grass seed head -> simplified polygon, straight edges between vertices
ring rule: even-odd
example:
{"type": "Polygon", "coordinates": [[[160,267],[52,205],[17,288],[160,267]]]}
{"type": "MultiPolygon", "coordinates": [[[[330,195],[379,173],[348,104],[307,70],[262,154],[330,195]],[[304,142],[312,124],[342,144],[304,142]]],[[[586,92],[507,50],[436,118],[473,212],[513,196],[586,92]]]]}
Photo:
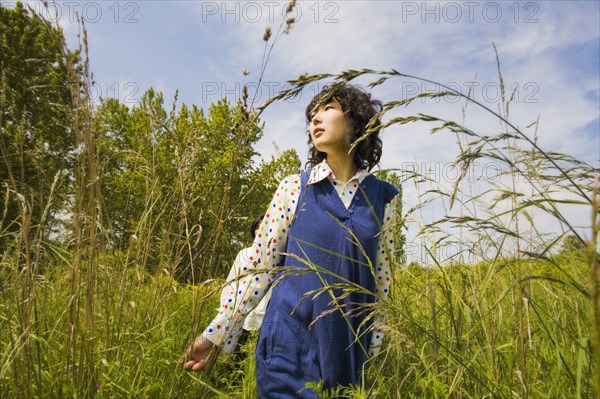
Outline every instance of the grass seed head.
{"type": "Polygon", "coordinates": [[[267,27],[263,36],[263,41],[267,42],[270,38],[272,33],[270,27],[267,27]]]}
{"type": "Polygon", "coordinates": [[[294,10],[296,4],[296,0],[293,0],[289,3],[288,4],[286,10],[286,14],[288,14],[294,10]]]}

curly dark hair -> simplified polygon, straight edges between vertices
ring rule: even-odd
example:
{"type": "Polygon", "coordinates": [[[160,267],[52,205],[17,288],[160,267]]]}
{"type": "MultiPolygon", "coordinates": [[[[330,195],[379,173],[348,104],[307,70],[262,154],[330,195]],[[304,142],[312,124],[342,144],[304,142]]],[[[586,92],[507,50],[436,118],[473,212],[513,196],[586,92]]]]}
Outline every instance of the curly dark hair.
{"type": "MultiPolygon", "coordinates": [[[[382,110],[382,102],[371,98],[371,94],[359,87],[347,84],[339,85],[335,84],[324,87],[310,102],[305,111],[306,120],[309,125],[312,113],[320,106],[335,100],[339,102],[346,117],[348,132],[346,139],[348,149],[351,144],[365,133],[367,124],[374,117],[382,110]]],[[[358,144],[354,151],[353,161],[357,168],[370,170],[379,163],[382,153],[382,143],[377,130],[358,144]]],[[[309,133],[308,138],[309,150],[307,166],[313,166],[318,164],[326,158],[326,153],[318,151],[313,143],[309,133]]],[[[381,121],[378,117],[369,127],[377,127],[381,125],[381,121]]]]}

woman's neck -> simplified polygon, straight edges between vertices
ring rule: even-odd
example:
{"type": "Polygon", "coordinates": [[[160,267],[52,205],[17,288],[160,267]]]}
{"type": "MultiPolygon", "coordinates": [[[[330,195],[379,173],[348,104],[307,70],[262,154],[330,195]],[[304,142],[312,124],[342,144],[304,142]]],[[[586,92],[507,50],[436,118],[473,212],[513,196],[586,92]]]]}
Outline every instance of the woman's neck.
{"type": "Polygon", "coordinates": [[[335,175],[335,177],[343,183],[347,182],[357,173],[358,169],[355,165],[353,161],[353,156],[345,153],[340,155],[328,154],[326,160],[335,175]]]}

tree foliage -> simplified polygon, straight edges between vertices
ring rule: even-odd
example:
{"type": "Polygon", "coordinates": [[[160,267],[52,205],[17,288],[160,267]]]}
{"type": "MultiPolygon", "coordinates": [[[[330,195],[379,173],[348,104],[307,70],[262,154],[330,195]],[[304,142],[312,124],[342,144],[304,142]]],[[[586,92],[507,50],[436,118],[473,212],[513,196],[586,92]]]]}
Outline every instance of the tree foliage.
{"type": "Polygon", "coordinates": [[[130,109],[113,99],[105,100],[95,112],[95,127],[100,154],[104,213],[115,244],[123,250],[130,245],[138,246],[151,268],[164,263],[172,265],[181,278],[198,278],[197,272],[202,271],[202,277],[223,275],[237,253],[248,240],[247,228],[254,218],[264,211],[282,176],[296,171],[299,160],[294,150],[268,162],[256,163],[254,146],[262,134],[258,121],[251,119],[241,103],[232,106],[227,100],[221,100],[209,108],[207,116],[199,107],[182,105],[179,111],[165,112],[163,95],[150,89],[143,96],[139,105],[130,109]]]}
{"type": "MultiPolygon", "coordinates": [[[[22,216],[27,215],[33,225],[39,225],[45,208],[50,219],[64,205],[68,184],[60,184],[69,179],[68,171],[74,161],[70,154],[74,147],[74,137],[71,132],[67,115],[72,106],[65,55],[62,51],[64,40],[63,32],[18,2],[14,8],[0,7],[0,181],[2,193],[0,197],[0,232],[16,231],[22,228],[22,216]]],[[[44,235],[49,235],[53,223],[49,223],[44,235]]],[[[77,65],[77,53],[71,61],[72,65],[77,65]]]]}
{"type": "Polygon", "coordinates": [[[256,144],[263,134],[260,122],[241,102],[232,105],[225,99],[213,104],[206,112],[195,106],[165,107],[163,94],[149,88],[136,106],[129,108],[114,99],[105,99],[92,110],[91,145],[77,147],[75,135],[80,107],[87,105],[74,97],[84,97],[85,70],[78,50],[72,53],[66,49],[63,31],[18,2],[14,8],[0,7],[1,66],[0,83],[0,182],[2,190],[0,197],[0,252],[13,234],[28,232],[26,223],[44,233],[38,237],[44,243],[52,237],[58,245],[72,245],[75,233],[69,226],[80,195],[73,185],[78,160],[98,169],[101,192],[97,206],[103,237],[101,241],[107,248],[128,254],[128,266],[141,264],[149,272],[166,270],[185,280],[224,276],[235,254],[249,241],[247,230],[252,220],[264,211],[281,178],[297,171],[300,160],[293,149],[269,161],[257,162],[256,144]],[[83,157],[87,151],[95,152],[91,158],[83,157]]]}

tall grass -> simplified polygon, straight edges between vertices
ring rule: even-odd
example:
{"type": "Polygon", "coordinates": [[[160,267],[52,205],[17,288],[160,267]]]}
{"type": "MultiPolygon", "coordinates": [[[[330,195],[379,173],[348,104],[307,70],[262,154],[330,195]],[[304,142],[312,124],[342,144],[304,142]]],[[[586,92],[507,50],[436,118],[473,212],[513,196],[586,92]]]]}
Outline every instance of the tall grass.
{"type": "MultiPolygon", "coordinates": [[[[419,233],[429,257],[429,267],[396,265],[390,299],[376,306],[387,315],[386,347],[373,362],[363,387],[339,389],[337,393],[356,398],[590,398],[600,396],[600,342],[598,238],[599,216],[598,169],[566,155],[542,150],[534,137],[530,137],[510,121],[511,94],[505,92],[498,112],[448,87],[439,93],[427,93],[387,102],[381,115],[387,122],[383,125],[432,124],[431,133],[455,135],[459,144],[455,162],[461,178],[448,188],[415,173],[404,184],[418,184],[422,201],[400,218],[399,224],[420,223],[419,233]],[[471,106],[478,106],[501,124],[497,134],[483,135],[461,123],[421,113],[388,117],[388,113],[409,107],[418,99],[430,100],[446,96],[460,97],[471,106]],[[502,164],[498,180],[481,189],[468,182],[476,161],[502,164]],[[562,206],[584,207],[592,216],[586,233],[575,227],[562,206]],[[551,237],[536,228],[536,214],[554,219],[561,228],[551,237]],[[446,211],[431,221],[418,218],[419,212],[433,202],[446,211]],[[561,241],[570,234],[585,245],[585,250],[559,250],[561,241]],[[447,259],[442,249],[458,245],[461,251],[447,259]]],[[[185,187],[194,179],[193,170],[182,168],[177,177],[176,210],[158,204],[155,173],[149,163],[145,208],[127,248],[111,248],[111,233],[103,213],[104,198],[99,188],[100,170],[89,93],[88,57],[84,58],[85,79],[82,83],[70,64],[71,90],[76,104],[69,114],[78,146],[72,202],[72,241],[65,247],[43,239],[44,220],[32,226],[26,197],[8,188],[3,195],[16,197],[20,207],[20,231],[10,234],[12,243],[0,256],[0,398],[66,397],[147,398],[255,397],[251,339],[245,348],[248,357],[237,368],[220,359],[212,375],[185,373],[176,365],[187,341],[209,322],[216,304],[219,282],[208,281],[198,285],[179,285],[174,278],[177,264],[198,261],[192,249],[202,234],[186,211],[194,204],[186,202],[185,187]],[[158,218],[178,219],[184,238],[173,244],[156,228],[158,218]],[[149,258],[160,259],[154,273],[148,273],[149,258]]],[[[395,71],[361,70],[299,77],[288,88],[247,115],[254,119],[271,103],[296,96],[307,84],[327,78],[335,85],[373,77],[370,87],[394,83],[394,79],[429,80],[395,71]]],[[[224,196],[219,219],[226,219],[231,198],[224,196]]],[[[270,54],[269,37],[265,36],[265,64],[270,54]]],[[[322,397],[334,397],[334,392],[322,392],[322,397]]],[[[82,29],[84,57],[86,39],[82,29]]]]}
{"type": "Polygon", "coordinates": [[[376,383],[367,396],[390,397],[445,397],[468,398],[495,397],[567,397],[588,398],[598,394],[598,292],[597,240],[599,211],[597,190],[592,190],[600,175],[600,170],[567,155],[543,150],[537,143],[537,122],[529,126],[535,128],[534,137],[527,135],[510,120],[509,110],[514,94],[505,93],[497,57],[502,100],[496,111],[466,95],[433,81],[395,71],[353,70],[336,74],[305,75],[290,82],[292,87],[267,102],[296,97],[307,84],[327,78],[332,86],[375,76],[367,86],[392,85],[389,79],[407,79],[427,82],[443,88],[441,92],[424,92],[410,98],[390,101],[384,104],[380,117],[399,109],[408,108],[417,100],[435,100],[441,97],[460,97],[468,105],[475,106],[500,123],[497,134],[479,134],[465,124],[425,114],[391,116],[383,126],[369,129],[363,137],[390,126],[417,123],[434,124],[430,133],[456,135],[458,144],[455,166],[460,178],[449,187],[422,174],[414,174],[407,179],[420,187],[421,200],[400,223],[419,222],[429,267],[398,267],[393,285],[393,297],[382,306],[388,316],[388,347],[374,367],[376,383]],[[474,164],[491,161],[502,166],[494,182],[471,183],[474,164]],[[565,205],[591,210],[592,219],[586,229],[576,228],[565,210],[565,205]],[[445,213],[426,222],[417,216],[432,201],[445,213]],[[541,214],[558,226],[555,234],[549,235],[535,224],[541,214]],[[565,236],[573,237],[585,251],[559,251],[565,236]],[[442,248],[459,248],[448,258],[442,248]]]}
{"type": "MultiPolygon", "coordinates": [[[[187,215],[191,206],[186,190],[196,172],[192,167],[180,167],[171,201],[158,201],[161,195],[156,165],[150,160],[145,164],[147,175],[145,197],[135,199],[144,204],[144,209],[127,246],[118,248],[103,209],[108,200],[101,192],[102,164],[96,144],[98,139],[93,120],[94,110],[89,91],[92,81],[88,58],[86,29],[80,20],[80,63],[75,63],[77,57],[62,43],[63,57],[67,64],[68,81],[73,107],[67,111],[69,132],[75,136],[74,168],[68,172],[74,181],[68,210],[68,227],[61,233],[69,239],[63,243],[51,240],[43,233],[50,223],[44,218],[33,226],[27,197],[14,189],[6,189],[2,195],[16,199],[20,207],[19,231],[0,231],[10,244],[0,255],[0,398],[65,397],[89,398],[95,396],[113,398],[215,397],[215,393],[228,390],[217,381],[208,382],[183,372],[177,365],[178,358],[190,337],[199,334],[197,330],[207,323],[215,307],[217,284],[210,281],[195,285],[194,272],[203,272],[194,248],[202,237],[198,222],[187,215]],[[196,266],[190,271],[193,285],[180,287],[174,277],[183,263],[196,266]],[[158,228],[158,219],[171,220],[183,233],[172,240],[169,232],[158,228]]],[[[188,159],[195,155],[191,150],[176,160],[185,166],[193,163],[188,159]]],[[[207,247],[223,238],[216,236],[202,242],[207,247]]],[[[46,201],[46,210],[56,200],[53,191],[46,201]]],[[[223,210],[238,199],[223,198],[223,210]]],[[[31,16],[46,24],[51,24],[31,10],[31,16]]],[[[240,127],[239,140],[243,143],[245,131],[240,127]]],[[[237,157],[229,164],[233,171],[236,167],[237,157]]],[[[225,224],[228,214],[217,215],[225,224]]],[[[167,129],[157,118],[154,125],[167,129]]],[[[55,186],[61,183],[58,175],[55,186]]]]}

